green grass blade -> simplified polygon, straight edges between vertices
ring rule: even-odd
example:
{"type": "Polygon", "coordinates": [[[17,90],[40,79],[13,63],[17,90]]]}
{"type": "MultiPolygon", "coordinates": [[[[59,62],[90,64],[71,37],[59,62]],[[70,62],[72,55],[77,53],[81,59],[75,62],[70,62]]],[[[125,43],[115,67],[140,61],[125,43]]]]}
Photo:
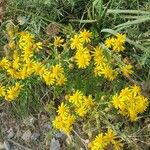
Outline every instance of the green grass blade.
{"type": "Polygon", "coordinates": [[[72,19],[70,20],[69,21],[69,22],[73,22],[84,23],[90,23],[97,22],[97,20],[80,20],[72,19]]]}
{"type": "Polygon", "coordinates": [[[146,16],[142,17],[142,18],[131,21],[126,22],[118,25],[114,27],[115,29],[118,28],[123,27],[124,25],[124,27],[138,24],[145,22],[150,21],[150,17],[144,17],[146,16]]]}
{"type": "Polygon", "coordinates": [[[146,15],[150,15],[150,12],[146,11],[136,10],[127,10],[113,9],[108,9],[107,12],[109,14],[136,14],[140,15],[138,14],[146,15]]]}
{"type": "Polygon", "coordinates": [[[94,0],[93,4],[93,8],[95,8],[97,12],[99,17],[102,15],[103,7],[103,1],[101,0],[94,0]]]}

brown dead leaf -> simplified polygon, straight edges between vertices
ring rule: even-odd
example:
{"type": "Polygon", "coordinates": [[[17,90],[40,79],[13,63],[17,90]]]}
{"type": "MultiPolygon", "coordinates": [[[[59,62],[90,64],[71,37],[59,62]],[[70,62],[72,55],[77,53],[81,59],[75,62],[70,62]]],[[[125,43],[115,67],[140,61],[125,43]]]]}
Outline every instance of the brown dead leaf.
{"type": "Polygon", "coordinates": [[[58,35],[60,31],[59,27],[54,23],[50,23],[46,28],[45,30],[46,34],[52,36],[52,37],[58,35]]]}
{"type": "Polygon", "coordinates": [[[0,23],[2,23],[3,18],[5,9],[6,1],[7,0],[0,0],[0,23]]]}

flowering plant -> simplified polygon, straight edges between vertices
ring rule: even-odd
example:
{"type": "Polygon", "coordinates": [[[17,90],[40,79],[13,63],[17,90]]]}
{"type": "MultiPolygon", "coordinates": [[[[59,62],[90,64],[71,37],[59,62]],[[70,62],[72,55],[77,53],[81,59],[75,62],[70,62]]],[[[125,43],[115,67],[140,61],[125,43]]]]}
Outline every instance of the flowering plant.
{"type": "Polygon", "coordinates": [[[117,132],[114,126],[107,119],[102,123],[104,117],[108,112],[105,110],[109,107],[114,114],[117,108],[119,113],[124,117],[133,122],[138,120],[138,115],[144,112],[148,106],[148,99],[142,95],[141,88],[139,85],[129,85],[125,88],[120,89],[120,93],[114,91],[115,85],[119,85],[122,80],[135,81],[132,77],[134,75],[135,65],[124,60],[124,56],[123,55],[126,50],[125,43],[126,45],[126,34],[117,33],[116,35],[108,37],[103,41],[96,37],[91,31],[84,29],[78,32],[68,35],[70,36],[63,35],[54,37],[51,41],[48,41],[48,45],[44,45],[43,41],[40,41],[32,34],[28,31],[20,31],[15,28],[11,29],[7,29],[8,37],[8,50],[9,54],[7,53],[0,59],[0,72],[6,82],[1,82],[0,87],[0,96],[7,101],[15,102],[17,99],[21,99],[22,93],[26,92],[24,89],[38,81],[44,86],[46,86],[52,89],[52,94],[57,96],[53,96],[53,100],[59,95],[63,96],[59,100],[58,108],[55,113],[57,113],[52,122],[54,128],[63,132],[68,136],[72,134],[77,125],[83,132],[85,127],[87,129],[83,136],[88,135],[88,138],[92,140],[88,145],[90,149],[95,150],[104,149],[108,146],[113,145],[114,149],[118,150],[122,148],[121,138],[117,136],[117,132]],[[96,122],[95,133],[90,129],[94,126],[89,124],[92,121],[96,122]],[[106,125],[104,129],[100,127],[101,124],[106,125]],[[92,141],[93,137],[98,134],[94,140],[92,141]],[[107,128],[108,130],[105,134],[103,133],[107,128]],[[56,94],[59,88],[59,94],[56,94]]]}

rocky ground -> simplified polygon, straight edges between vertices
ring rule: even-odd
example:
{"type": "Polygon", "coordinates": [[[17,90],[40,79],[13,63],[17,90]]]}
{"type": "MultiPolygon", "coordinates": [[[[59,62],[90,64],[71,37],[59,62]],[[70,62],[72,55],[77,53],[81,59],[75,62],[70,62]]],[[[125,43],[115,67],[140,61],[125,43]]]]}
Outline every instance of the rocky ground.
{"type": "Polygon", "coordinates": [[[17,119],[11,115],[2,110],[1,109],[0,116],[0,150],[6,149],[7,150],[55,150],[64,149],[62,148],[62,144],[61,142],[63,138],[63,141],[65,137],[66,136],[61,133],[52,133],[51,126],[49,119],[50,118],[43,114],[40,114],[36,116],[38,117],[30,116],[29,116],[23,119],[17,119]]]}

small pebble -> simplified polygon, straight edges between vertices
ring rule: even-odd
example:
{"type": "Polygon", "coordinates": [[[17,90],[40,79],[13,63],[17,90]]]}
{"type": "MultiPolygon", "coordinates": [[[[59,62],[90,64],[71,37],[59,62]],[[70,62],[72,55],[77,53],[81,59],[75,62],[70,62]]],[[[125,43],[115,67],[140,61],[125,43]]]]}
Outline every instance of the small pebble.
{"type": "Polygon", "coordinates": [[[40,137],[40,133],[36,133],[36,132],[32,134],[31,139],[31,140],[35,141],[40,137]]]}
{"type": "Polygon", "coordinates": [[[32,134],[30,130],[26,130],[28,131],[25,131],[21,138],[25,141],[28,142],[29,141],[32,134]]]}
{"type": "Polygon", "coordinates": [[[20,138],[22,134],[23,133],[19,130],[21,129],[18,129],[15,135],[17,138],[20,138]]]}
{"type": "Polygon", "coordinates": [[[14,132],[12,128],[10,128],[8,132],[7,130],[8,134],[7,138],[8,137],[9,138],[13,138],[14,136],[14,132]]]}
{"type": "Polygon", "coordinates": [[[52,128],[49,122],[48,122],[44,124],[44,128],[49,129],[51,129],[52,128]]]}
{"type": "Polygon", "coordinates": [[[64,134],[61,132],[57,133],[55,135],[56,138],[63,138],[64,134]]]}
{"type": "Polygon", "coordinates": [[[59,141],[54,138],[51,140],[50,149],[51,150],[60,150],[60,145],[59,141]]]}
{"type": "Polygon", "coordinates": [[[10,150],[10,146],[9,142],[5,140],[4,143],[5,150],[10,150]]]}

